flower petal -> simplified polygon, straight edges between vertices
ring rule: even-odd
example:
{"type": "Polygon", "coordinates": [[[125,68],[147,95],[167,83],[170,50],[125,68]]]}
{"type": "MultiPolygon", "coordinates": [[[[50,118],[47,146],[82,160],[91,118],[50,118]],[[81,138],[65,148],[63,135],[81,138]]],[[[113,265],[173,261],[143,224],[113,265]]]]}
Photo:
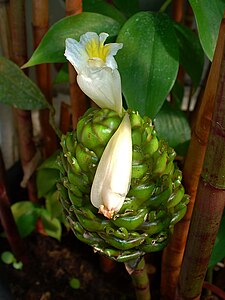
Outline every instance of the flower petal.
{"type": "Polygon", "coordinates": [[[105,149],[98,165],[91,190],[91,202],[95,207],[99,208],[99,212],[103,213],[106,217],[111,218],[115,212],[118,212],[122,206],[130,187],[131,174],[132,168],[132,149],[131,126],[129,116],[130,115],[126,114],[117,130],[111,138],[105,149]]]}
{"type": "Polygon", "coordinates": [[[109,34],[103,32],[99,35],[94,32],[88,32],[80,37],[80,42],[70,38],[66,39],[66,45],[65,56],[75,68],[78,74],[77,80],[79,85],[83,92],[99,106],[102,108],[108,108],[117,111],[121,116],[122,110],[121,80],[119,73],[117,70],[117,64],[114,58],[118,50],[122,48],[123,44],[116,43],[104,44],[109,34]]]}
{"type": "Polygon", "coordinates": [[[104,108],[108,108],[118,112],[120,116],[122,113],[122,103],[121,86],[121,82],[120,75],[117,69],[113,70],[109,68],[106,67],[102,68],[95,68],[91,69],[89,68],[77,75],[77,80],[78,84],[83,92],[96,103],[99,107],[104,108]]]}
{"type": "Polygon", "coordinates": [[[66,41],[66,47],[65,54],[64,54],[69,62],[71,63],[77,72],[79,74],[85,67],[86,69],[87,63],[89,58],[87,53],[83,45],[75,40],[71,38],[67,38],[66,41]]]}

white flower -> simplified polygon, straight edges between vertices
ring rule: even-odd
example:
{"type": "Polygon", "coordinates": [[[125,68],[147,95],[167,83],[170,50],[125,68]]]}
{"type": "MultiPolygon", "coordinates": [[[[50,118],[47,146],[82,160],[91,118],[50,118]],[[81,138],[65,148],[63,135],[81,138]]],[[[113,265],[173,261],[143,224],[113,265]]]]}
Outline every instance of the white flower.
{"type": "Polygon", "coordinates": [[[80,42],[70,38],[66,38],[66,45],[65,56],[75,68],[78,74],[77,81],[82,91],[98,105],[102,108],[108,108],[117,111],[121,116],[122,112],[121,78],[117,68],[117,64],[114,57],[119,49],[121,49],[123,45],[118,43],[112,43],[104,45],[104,43],[108,36],[108,33],[102,33],[98,36],[96,32],[88,32],[80,37],[80,42]]]}
{"type": "Polygon", "coordinates": [[[132,168],[132,149],[131,126],[129,116],[126,112],[126,114],[117,130],[109,141],[104,151],[97,168],[91,190],[91,201],[94,207],[99,208],[99,212],[103,214],[108,218],[112,218],[114,214],[119,211],[122,206],[130,187],[131,174],[132,168]]]}

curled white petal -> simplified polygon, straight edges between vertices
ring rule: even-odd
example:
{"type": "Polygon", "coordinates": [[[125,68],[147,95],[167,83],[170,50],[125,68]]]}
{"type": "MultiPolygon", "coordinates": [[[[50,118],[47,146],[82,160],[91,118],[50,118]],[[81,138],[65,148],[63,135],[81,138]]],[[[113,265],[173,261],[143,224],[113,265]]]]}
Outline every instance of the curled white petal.
{"type": "Polygon", "coordinates": [[[113,214],[119,211],[122,206],[130,187],[131,174],[132,168],[132,149],[131,126],[129,116],[130,115],[126,114],[117,130],[109,141],[103,153],[97,168],[91,190],[91,201],[94,207],[99,208],[99,212],[104,214],[107,218],[112,218],[113,214]]]}
{"type": "Polygon", "coordinates": [[[107,32],[98,34],[94,32],[88,32],[80,37],[80,42],[70,38],[66,39],[66,45],[65,56],[75,68],[78,74],[77,80],[80,87],[86,95],[92,99],[96,104],[102,108],[109,108],[117,111],[121,116],[122,112],[121,80],[119,72],[117,70],[117,64],[114,58],[118,50],[124,46],[120,43],[116,43],[104,44],[108,36],[107,32]]]}

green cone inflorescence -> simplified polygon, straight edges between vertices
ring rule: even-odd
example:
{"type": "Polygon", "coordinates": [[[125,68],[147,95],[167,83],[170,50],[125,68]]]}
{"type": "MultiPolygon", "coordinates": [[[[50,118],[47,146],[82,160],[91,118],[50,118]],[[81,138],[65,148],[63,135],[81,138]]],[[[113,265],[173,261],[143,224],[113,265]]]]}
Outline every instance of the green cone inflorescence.
{"type": "Polygon", "coordinates": [[[121,209],[110,220],[98,213],[97,209],[91,204],[90,197],[91,188],[97,166],[106,145],[120,124],[122,119],[115,111],[108,109],[91,109],[87,111],[79,121],[76,131],[70,132],[63,136],[61,141],[62,151],[58,160],[60,165],[61,177],[58,187],[62,204],[67,218],[74,233],[78,239],[92,246],[96,252],[97,251],[110,258],[121,262],[125,262],[139,257],[147,252],[153,252],[161,250],[167,245],[174,226],[186,213],[186,206],[189,200],[181,183],[182,175],[174,162],[175,152],[166,142],[158,138],[151,121],[147,116],[143,118],[136,112],[128,110],[132,129],[132,172],[130,189],[121,209]]]}

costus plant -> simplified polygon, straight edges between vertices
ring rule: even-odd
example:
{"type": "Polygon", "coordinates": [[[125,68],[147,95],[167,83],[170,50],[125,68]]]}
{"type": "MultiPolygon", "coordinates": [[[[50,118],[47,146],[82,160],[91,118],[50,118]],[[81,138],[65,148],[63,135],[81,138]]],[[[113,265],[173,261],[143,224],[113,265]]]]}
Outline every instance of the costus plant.
{"type": "Polygon", "coordinates": [[[77,125],[77,129],[62,136],[61,140],[62,150],[58,160],[61,176],[58,187],[63,208],[72,229],[77,238],[93,247],[95,251],[119,262],[128,262],[135,259],[138,261],[145,253],[162,250],[167,244],[172,233],[174,225],[185,215],[188,198],[181,183],[182,175],[174,160],[176,155],[174,150],[164,141],[159,139],[150,118],[140,116],[138,112],[131,109],[126,110],[122,109],[122,99],[120,77],[114,55],[122,47],[121,43],[104,44],[107,34],[101,32],[99,36],[95,33],[89,32],[81,36],[80,42],[67,38],[65,55],[75,68],[77,72],[77,82],[82,89],[100,108],[90,108],[80,119],[77,125]]]}

